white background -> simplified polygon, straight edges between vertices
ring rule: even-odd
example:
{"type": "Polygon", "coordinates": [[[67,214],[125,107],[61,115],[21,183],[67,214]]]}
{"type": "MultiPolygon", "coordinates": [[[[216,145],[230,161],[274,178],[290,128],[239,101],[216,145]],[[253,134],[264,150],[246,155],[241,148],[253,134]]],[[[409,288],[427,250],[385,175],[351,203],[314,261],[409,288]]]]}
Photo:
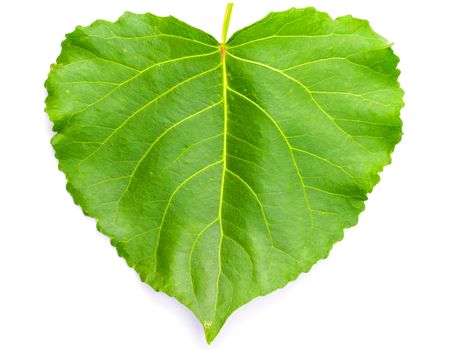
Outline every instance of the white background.
{"type": "MultiPolygon", "coordinates": [[[[371,195],[357,227],[347,230],[345,239],[336,245],[328,258],[285,288],[251,302],[232,315],[210,349],[302,349],[309,350],[450,349],[450,212],[449,165],[450,157],[449,14],[448,1],[341,0],[291,1],[236,0],[230,28],[230,33],[263,17],[270,11],[312,5],[334,17],[349,14],[369,20],[375,30],[395,43],[394,50],[400,57],[401,83],[406,93],[402,117],[404,121],[404,138],[394,153],[393,162],[382,174],[382,180],[371,195]]],[[[46,93],[43,84],[52,62],[56,59],[65,33],[72,31],[76,25],[87,25],[99,18],[115,21],[126,10],[139,13],[150,12],[160,15],[173,15],[220,38],[225,1],[128,0],[26,1],[1,1],[0,8],[0,146],[1,158],[0,185],[0,349],[4,350],[207,349],[200,324],[189,311],[175,300],[153,290],[140,282],[137,276],[116,253],[106,238],[96,232],[94,221],[84,216],[66,191],[64,175],[58,171],[50,144],[51,126],[43,110],[46,93]]]]}

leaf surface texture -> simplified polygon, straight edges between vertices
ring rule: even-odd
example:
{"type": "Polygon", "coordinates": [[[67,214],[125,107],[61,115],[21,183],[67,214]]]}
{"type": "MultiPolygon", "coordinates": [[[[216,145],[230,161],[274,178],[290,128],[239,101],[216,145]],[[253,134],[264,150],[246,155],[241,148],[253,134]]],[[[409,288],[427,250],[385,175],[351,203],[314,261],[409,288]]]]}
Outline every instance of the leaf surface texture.
{"type": "Polygon", "coordinates": [[[333,20],[325,13],[306,8],[270,14],[262,20],[237,32],[223,45],[211,36],[174,18],[126,13],[116,22],[97,21],[87,27],[77,27],[62,44],[62,51],[45,84],[49,94],[45,104],[56,133],[52,141],[61,169],[67,176],[69,191],[86,214],[97,219],[98,229],[109,237],[118,251],[150,286],[176,298],[194,312],[203,325],[208,342],[212,341],[230,314],[251,299],[278,289],[327,256],[334,243],[342,239],[344,228],[355,225],[368,194],[379,180],[378,174],[390,160],[390,154],[402,136],[400,114],[403,93],[398,83],[397,58],[386,40],[374,32],[366,21],[347,16],[333,20]]]}

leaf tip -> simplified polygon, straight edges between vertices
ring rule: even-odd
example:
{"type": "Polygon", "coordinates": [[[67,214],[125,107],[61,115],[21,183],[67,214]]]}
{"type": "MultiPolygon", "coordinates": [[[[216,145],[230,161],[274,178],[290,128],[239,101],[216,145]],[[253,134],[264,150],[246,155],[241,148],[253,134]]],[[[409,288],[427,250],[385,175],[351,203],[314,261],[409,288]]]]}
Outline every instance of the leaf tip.
{"type": "Polygon", "coordinates": [[[217,324],[218,323],[212,320],[205,320],[201,322],[204,330],[206,341],[209,345],[214,341],[219,332],[221,328],[221,325],[217,324]]]}

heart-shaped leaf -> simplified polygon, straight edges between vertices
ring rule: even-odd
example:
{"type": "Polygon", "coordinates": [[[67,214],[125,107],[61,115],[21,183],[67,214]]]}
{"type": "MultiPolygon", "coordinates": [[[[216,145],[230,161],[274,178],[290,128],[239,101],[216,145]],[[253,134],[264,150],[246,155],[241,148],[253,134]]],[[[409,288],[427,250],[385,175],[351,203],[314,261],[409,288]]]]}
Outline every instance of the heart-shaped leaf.
{"type": "Polygon", "coordinates": [[[347,16],[333,20],[325,13],[308,8],[269,14],[266,18],[236,33],[225,43],[231,6],[229,5],[224,25],[223,42],[219,43],[211,36],[174,18],[126,13],[116,22],[97,21],[87,27],[79,27],[62,43],[62,51],[47,80],[47,110],[57,132],[52,141],[61,168],[68,178],[68,189],[86,214],[98,220],[98,229],[111,238],[118,251],[149,285],[174,297],[191,309],[203,324],[208,342],[212,341],[230,314],[251,299],[282,287],[328,254],[334,243],[342,239],[344,228],[355,225],[367,194],[379,180],[378,174],[390,160],[390,154],[401,137],[400,111],[403,93],[398,84],[397,59],[386,40],[372,31],[367,22],[347,16]]]}

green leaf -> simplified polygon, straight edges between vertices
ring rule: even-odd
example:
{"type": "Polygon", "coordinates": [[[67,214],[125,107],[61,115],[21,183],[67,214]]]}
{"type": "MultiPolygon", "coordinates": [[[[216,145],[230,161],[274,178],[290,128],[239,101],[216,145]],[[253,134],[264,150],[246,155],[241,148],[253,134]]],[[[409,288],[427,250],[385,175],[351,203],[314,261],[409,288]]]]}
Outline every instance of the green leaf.
{"type": "MultiPolygon", "coordinates": [[[[194,312],[203,325],[208,343],[213,340],[229,315],[241,305],[284,286],[327,256],[333,244],[343,238],[343,229],[355,225],[368,194],[379,180],[378,174],[390,160],[390,155],[402,135],[399,115],[403,93],[398,84],[397,58],[386,40],[371,30],[368,22],[348,16],[332,19],[325,13],[306,8],[270,14],[262,20],[235,33],[226,43],[220,44],[211,36],[174,18],[126,13],[116,22],[97,21],[87,27],[77,27],[62,44],[62,51],[47,80],[47,111],[57,132],[52,141],[60,167],[68,178],[68,189],[86,214],[97,219],[99,230],[109,237],[118,251],[150,286],[176,298],[194,312]]],[[[224,25],[223,37],[225,42],[231,9],[229,5],[224,25]]]]}

